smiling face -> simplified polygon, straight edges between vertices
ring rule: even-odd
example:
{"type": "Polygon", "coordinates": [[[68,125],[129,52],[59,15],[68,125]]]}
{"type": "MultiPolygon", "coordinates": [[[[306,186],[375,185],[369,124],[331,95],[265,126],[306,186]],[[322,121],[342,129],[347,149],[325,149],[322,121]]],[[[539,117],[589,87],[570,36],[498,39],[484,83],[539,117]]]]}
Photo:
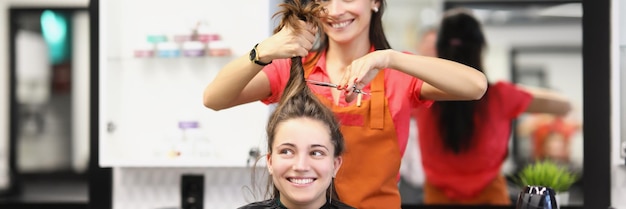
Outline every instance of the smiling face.
{"type": "Polygon", "coordinates": [[[369,42],[368,38],[371,18],[374,8],[379,8],[379,3],[375,0],[320,0],[326,10],[326,14],[322,19],[324,25],[324,29],[330,40],[341,44],[350,42],[356,40],[366,40],[369,42]]]}
{"type": "Polygon", "coordinates": [[[547,137],[544,142],[544,156],[549,159],[558,161],[563,162],[569,162],[569,145],[565,136],[557,132],[553,132],[547,137]]]}
{"type": "Polygon", "coordinates": [[[318,208],[322,206],[326,201],[326,191],[331,183],[332,178],[338,170],[341,164],[341,157],[334,157],[335,148],[331,141],[331,135],[328,126],[317,120],[304,117],[287,119],[276,126],[276,133],[272,145],[272,151],[268,156],[268,169],[275,187],[280,191],[280,199],[283,204],[289,208],[293,208],[306,206],[318,208]]]}

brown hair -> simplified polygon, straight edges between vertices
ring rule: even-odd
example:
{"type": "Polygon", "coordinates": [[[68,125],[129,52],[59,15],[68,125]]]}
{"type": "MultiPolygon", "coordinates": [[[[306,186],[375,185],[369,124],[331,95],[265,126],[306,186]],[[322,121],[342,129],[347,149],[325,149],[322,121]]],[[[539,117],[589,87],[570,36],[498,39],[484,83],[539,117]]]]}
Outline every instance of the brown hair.
{"type": "MultiPolygon", "coordinates": [[[[273,152],[272,147],[276,133],[276,129],[281,123],[291,119],[300,118],[308,118],[320,121],[326,125],[330,131],[331,141],[334,147],[333,157],[338,157],[344,152],[344,138],[340,131],[340,126],[333,112],[318,100],[308,87],[304,75],[304,71],[302,63],[302,57],[293,57],[291,61],[290,77],[286,87],[282,95],[277,107],[270,117],[266,128],[268,140],[267,142],[268,154],[273,152]]],[[[286,3],[280,4],[281,10],[274,15],[282,15],[282,19],[279,25],[275,30],[275,33],[287,25],[297,30],[303,30],[303,28],[299,28],[298,20],[303,20],[317,25],[321,29],[321,22],[319,19],[319,15],[323,10],[319,3],[312,1],[303,4],[299,0],[295,0],[290,3],[286,3]]],[[[265,196],[271,198],[280,198],[280,193],[273,184],[270,176],[268,176],[268,183],[266,189],[265,196]],[[272,188],[272,195],[270,196],[270,188],[272,188]]],[[[331,197],[338,199],[336,195],[332,193],[332,182],[327,191],[327,198],[331,197]]]]}

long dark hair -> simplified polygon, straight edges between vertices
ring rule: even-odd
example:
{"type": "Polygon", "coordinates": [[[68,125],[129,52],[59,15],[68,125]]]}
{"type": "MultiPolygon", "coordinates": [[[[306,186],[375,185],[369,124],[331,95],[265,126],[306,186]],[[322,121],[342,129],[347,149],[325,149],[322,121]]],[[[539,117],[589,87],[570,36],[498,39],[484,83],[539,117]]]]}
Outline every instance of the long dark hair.
{"type": "MultiPolygon", "coordinates": [[[[480,22],[469,12],[463,9],[453,9],[446,12],[441,22],[436,45],[438,57],[449,60],[461,63],[483,72],[482,53],[486,45],[486,40],[482,31],[480,22]]],[[[473,101],[438,101],[433,105],[439,116],[439,132],[444,141],[446,147],[455,153],[459,153],[468,149],[471,145],[471,141],[474,135],[475,123],[475,118],[482,109],[479,104],[486,99],[486,94],[481,100],[473,101]]]]}
{"type": "MultiPolygon", "coordinates": [[[[282,95],[277,107],[271,115],[266,128],[268,140],[268,154],[271,154],[277,128],[279,124],[290,119],[301,118],[310,118],[324,123],[328,128],[330,132],[331,142],[334,147],[333,157],[341,156],[344,150],[344,138],[340,131],[340,125],[333,112],[317,99],[308,87],[304,75],[302,57],[293,57],[291,61],[290,78],[282,95]]],[[[304,30],[303,28],[299,28],[297,22],[303,20],[316,24],[321,28],[321,22],[318,17],[323,10],[320,4],[314,1],[306,2],[301,2],[298,0],[294,0],[289,2],[281,4],[282,10],[278,11],[275,15],[282,15],[282,20],[274,31],[276,32],[287,25],[297,30],[304,30]]],[[[273,184],[270,176],[268,176],[268,184],[266,190],[266,195],[270,198],[280,198],[280,191],[273,184]],[[270,187],[272,192],[271,196],[269,195],[270,187]]],[[[327,198],[339,199],[334,192],[332,181],[327,191],[327,198]]]]}

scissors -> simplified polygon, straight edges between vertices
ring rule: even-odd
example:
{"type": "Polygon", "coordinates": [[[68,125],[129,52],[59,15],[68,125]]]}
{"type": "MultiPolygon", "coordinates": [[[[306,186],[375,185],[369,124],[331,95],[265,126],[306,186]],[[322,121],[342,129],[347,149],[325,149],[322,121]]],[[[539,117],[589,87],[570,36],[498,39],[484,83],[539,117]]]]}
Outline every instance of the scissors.
{"type": "MultiPolygon", "coordinates": [[[[362,95],[369,95],[369,93],[365,92],[361,89],[357,89],[355,84],[352,87],[352,92],[357,93],[357,100],[356,104],[358,108],[359,107],[361,106],[362,95]]],[[[339,85],[327,82],[316,81],[312,80],[307,80],[307,82],[312,84],[315,85],[321,86],[334,88],[339,89],[339,85]]]]}
{"type": "MultiPolygon", "coordinates": [[[[324,82],[312,80],[307,80],[307,82],[312,84],[315,85],[328,87],[335,88],[339,89],[339,85],[327,82],[324,82]]],[[[368,95],[370,94],[366,92],[361,89],[357,89],[355,84],[354,86],[353,84],[352,88],[352,92],[359,94],[363,94],[368,95]]]]}

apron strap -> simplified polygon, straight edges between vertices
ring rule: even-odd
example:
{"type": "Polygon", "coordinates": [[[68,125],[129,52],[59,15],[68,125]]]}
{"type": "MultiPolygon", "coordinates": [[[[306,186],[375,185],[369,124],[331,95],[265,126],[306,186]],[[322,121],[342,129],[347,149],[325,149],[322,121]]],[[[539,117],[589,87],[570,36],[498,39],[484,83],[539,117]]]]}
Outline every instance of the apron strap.
{"type": "Polygon", "coordinates": [[[310,54],[301,61],[303,62],[304,76],[306,80],[312,72],[315,68],[318,61],[321,56],[321,54],[313,53],[310,54]]]}
{"type": "Polygon", "coordinates": [[[387,71],[383,69],[379,71],[379,72],[372,82],[370,90],[371,90],[371,94],[370,103],[371,101],[370,110],[370,128],[374,129],[378,129],[382,130],[384,127],[384,117],[386,109],[385,108],[385,100],[386,102],[384,86],[385,71],[387,71]]]}

